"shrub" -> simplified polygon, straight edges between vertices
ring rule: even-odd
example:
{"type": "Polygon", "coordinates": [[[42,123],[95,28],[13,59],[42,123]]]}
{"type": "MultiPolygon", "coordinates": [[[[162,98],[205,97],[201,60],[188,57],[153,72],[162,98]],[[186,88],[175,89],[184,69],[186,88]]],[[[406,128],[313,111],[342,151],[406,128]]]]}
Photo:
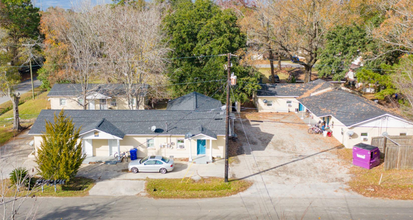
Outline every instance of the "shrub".
{"type": "Polygon", "coordinates": [[[10,180],[13,185],[27,185],[29,181],[28,174],[28,170],[24,169],[26,168],[18,167],[20,168],[15,168],[10,174],[10,180]]]}

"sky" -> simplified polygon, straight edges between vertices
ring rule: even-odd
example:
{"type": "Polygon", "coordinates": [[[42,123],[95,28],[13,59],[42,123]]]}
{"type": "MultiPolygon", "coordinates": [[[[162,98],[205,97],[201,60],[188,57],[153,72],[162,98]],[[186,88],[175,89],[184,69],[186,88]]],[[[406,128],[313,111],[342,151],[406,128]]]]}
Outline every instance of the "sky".
{"type": "MultiPolygon", "coordinates": [[[[48,8],[52,6],[55,7],[57,6],[66,9],[70,9],[72,5],[72,1],[74,3],[78,1],[79,0],[32,0],[33,3],[34,1],[34,5],[44,11],[48,8]]],[[[97,1],[99,4],[110,3],[113,1],[111,0],[92,0],[92,1],[95,5],[97,1]]]]}

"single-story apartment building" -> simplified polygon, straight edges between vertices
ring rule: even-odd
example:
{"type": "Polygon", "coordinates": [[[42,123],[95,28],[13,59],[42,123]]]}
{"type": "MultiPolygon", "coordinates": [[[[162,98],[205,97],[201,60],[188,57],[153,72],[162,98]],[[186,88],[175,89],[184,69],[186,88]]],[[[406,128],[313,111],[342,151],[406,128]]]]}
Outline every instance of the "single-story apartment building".
{"type": "MultiPolygon", "coordinates": [[[[80,135],[83,142],[83,151],[88,157],[97,156],[109,156],[113,155],[117,152],[124,152],[134,148],[138,148],[138,157],[144,157],[150,155],[172,156],[176,158],[189,158],[190,161],[196,157],[205,156],[211,162],[213,157],[224,157],[225,135],[225,114],[221,111],[201,111],[201,112],[186,110],[98,110],[91,111],[83,110],[65,110],[65,114],[72,119],[76,128],[81,128],[80,135]]],[[[54,114],[59,114],[60,110],[42,110],[28,134],[34,136],[34,145],[36,150],[41,147],[42,135],[45,130],[45,125],[46,121],[53,122],[54,114]]],[[[233,134],[233,124],[229,133],[233,134]]]]}
{"type": "Polygon", "coordinates": [[[260,111],[286,112],[284,111],[275,111],[269,106],[265,106],[264,99],[273,100],[273,103],[279,103],[277,109],[285,108],[285,98],[277,95],[280,94],[289,94],[289,100],[295,105],[289,108],[295,108],[303,119],[305,124],[314,125],[321,121],[326,123],[327,128],[331,130],[333,138],[335,138],[347,148],[352,148],[355,144],[360,143],[372,144],[371,143],[373,137],[382,137],[384,132],[392,136],[398,136],[413,135],[413,122],[412,122],[376,103],[358,95],[340,88],[335,88],[329,83],[322,80],[311,81],[308,86],[303,85],[297,86],[292,83],[289,89],[287,85],[271,89],[270,92],[262,91],[256,94],[273,94],[273,96],[261,97],[257,95],[257,100],[261,100],[261,102],[256,101],[257,105],[262,105],[265,107],[257,108],[260,111]],[[304,92],[302,88],[308,89],[304,92]],[[279,101],[284,99],[284,102],[279,101]]]}
{"type": "MultiPolygon", "coordinates": [[[[130,109],[129,102],[133,102],[131,104],[133,110],[140,109],[138,110],[143,110],[146,102],[144,93],[146,92],[143,91],[139,97],[139,107],[136,109],[136,97],[128,100],[125,84],[88,84],[86,100],[87,110],[106,110],[110,109],[117,110],[125,110],[130,109]]],[[[83,109],[83,103],[85,103],[83,95],[82,84],[55,84],[48,94],[49,102],[50,100],[51,109],[74,109],[83,109]]],[[[148,86],[143,86],[145,87],[139,90],[146,90],[148,86]]]]}
{"type": "Polygon", "coordinates": [[[261,85],[262,88],[254,94],[254,102],[259,112],[288,112],[301,111],[304,109],[297,100],[297,98],[306,94],[317,93],[321,91],[331,89],[331,84],[323,80],[317,80],[307,83],[285,83],[269,84],[261,85]]]}

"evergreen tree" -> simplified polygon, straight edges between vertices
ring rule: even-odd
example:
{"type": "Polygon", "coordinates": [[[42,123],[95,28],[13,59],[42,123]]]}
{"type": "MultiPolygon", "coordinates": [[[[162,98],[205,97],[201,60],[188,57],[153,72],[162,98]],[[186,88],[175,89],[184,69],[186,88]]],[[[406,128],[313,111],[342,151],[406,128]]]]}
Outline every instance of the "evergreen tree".
{"type": "MultiPolygon", "coordinates": [[[[223,67],[227,62],[227,57],[219,54],[235,53],[246,48],[246,35],[241,30],[237,23],[237,17],[230,9],[222,10],[211,0],[197,0],[194,2],[181,0],[183,1],[173,1],[179,3],[175,11],[164,19],[165,30],[169,38],[169,45],[172,50],[169,55],[171,59],[170,67],[168,72],[171,82],[174,84],[173,91],[175,97],[180,96],[195,91],[210,96],[214,95],[215,99],[225,100],[225,92],[215,92],[222,88],[226,89],[222,85],[226,82],[227,74],[223,67]]],[[[246,101],[253,91],[259,88],[258,81],[259,76],[258,72],[251,68],[239,65],[235,57],[232,61],[233,66],[231,70],[238,78],[238,85],[234,89],[235,100],[242,102],[246,101]]]]}
{"type": "Polygon", "coordinates": [[[80,128],[76,129],[74,124],[71,118],[66,117],[63,110],[57,116],[55,113],[54,119],[54,123],[46,121],[46,130],[42,137],[43,141],[37,155],[36,160],[38,167],[37,169],[42,177],[46,179],[51,179],[55,180],[60,179],[64,179],[68,181],[76,175],[80,166],[85,158],[85,156],[82,152],[82,144],[79,136],[80,128]]]}

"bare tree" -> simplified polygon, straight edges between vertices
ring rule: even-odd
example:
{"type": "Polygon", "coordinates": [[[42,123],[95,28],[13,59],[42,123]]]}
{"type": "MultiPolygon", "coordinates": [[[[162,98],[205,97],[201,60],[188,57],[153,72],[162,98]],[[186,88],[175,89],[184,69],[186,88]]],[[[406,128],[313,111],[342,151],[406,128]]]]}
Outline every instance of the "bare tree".
{"type": "MultiPolygon", "coordinates": [[[[148,89],[148,84],[150,81],[155,83],[155,89],[159,85],[153,79],[157,77],[162,78],[165,62],[165,57],[168,51],[165,40],[165,37],[162,31],[162,12],[164,9],[164,4],[148,4],[144,7],[139,8],[119,5],[113,8],[108,7],[104,8],[106,21],[102,21],[101,25],[102,37],[104,41],[103,51],[106,57],[103,66],[105,70],[111,71],[111,77],[118,82],[124,83],[130,109],[138,108],[143,102],[148,89]]],[[[162,83],[162,80],[157,81],[162,83]]]]}
{"type": "Polygon", "coordinates": [[[163,73],[165,62],[164,58],[168,51],[162,30],[162,19],[164,8],[164,4],[147,4],[143,7],[135,7],[121,4],[114,7],[107,5],[94,6],[88,1],[83,1],[75,7],[74,11],[64,11],[53,9],[49,10],[47,20],[52,21],[57,20],[56,25],[50,23],[47,27],[47,32],[52,33],[67,46],[67,72],[66,76],[71,78],[73,82],[80,83],[82,88],[79,92],[82,97],[78,103],[87,109],[87,97],[90,92],[96,89],[91,86],[91,81],[96,80],[119,83],[123,84],[127,95],[129,109],[138,109],[142,104],[148,87],[147,82],[151,75],[159,75],[163,73]]]}
{"type": "Polygon", "coordinates": [[[372,34],[374,38],[391,46],[393,50],[399,50],[403,52],[412,52],[413,48],[413,2],[408,0],[385,0],[380,2],[379,6],[381,10],[385,13],[385,19],[381,25],[378,28],[371,30],[372,34]]]}
{"type": "Polygon", "coordinates": [[[305,67],[305,82],[311,81],[311,74],[312,68],[317,61],[319,50],[323,47],[326,33],[336,25],[345,22],[340,18],[343,14],[344,5],[340,4],[340,1],[332,0],[269,0],[258,2],[258,9],[263,15],[267,21],[272,21],[270,23],[272,34],[271,40],[291,59],[296,55],[302,56],[306,59],[297,62],[305,67]]]}
{"type": "Polygon", "coordinates": [[[271,83],[275,83],[275,74],[274,61],[278,58],[278,69],[281,70],[281,50],[278,45],[274,42],[273,37],[273,32],[271,22],[268,18],[263,12],[263,11],[256,7],[251,7],[252,10],[245,12],[241,21],[242,28],[247,32],[248,39],[247,43],[250,49],[249,52],[257,52],[263,54],[267,54],[270,62],[271,76],[272,76],[271,83]]]}
{"type": "MultiPolygon", "coordinates": [[[[370,32],[375,39],[388,46],[386,50],[380,51],[384,54],[389,52],[398,51],[410,54],[413,50],[413,2],[408,0],[385,0],[380,2],[379,7],[384,13],[385,19],[379,27],[370,29],[370,32]]],[[[402,93],[404,98],[408,101],[409,105],[405,106],[401,106],[404,113],[409,117],[413,117],[412,113],[413,103],[413,55],[408,55],[401,57],[399,64],[393,66],[393,71],[392,78],[398,90],[402,93]]]]}

